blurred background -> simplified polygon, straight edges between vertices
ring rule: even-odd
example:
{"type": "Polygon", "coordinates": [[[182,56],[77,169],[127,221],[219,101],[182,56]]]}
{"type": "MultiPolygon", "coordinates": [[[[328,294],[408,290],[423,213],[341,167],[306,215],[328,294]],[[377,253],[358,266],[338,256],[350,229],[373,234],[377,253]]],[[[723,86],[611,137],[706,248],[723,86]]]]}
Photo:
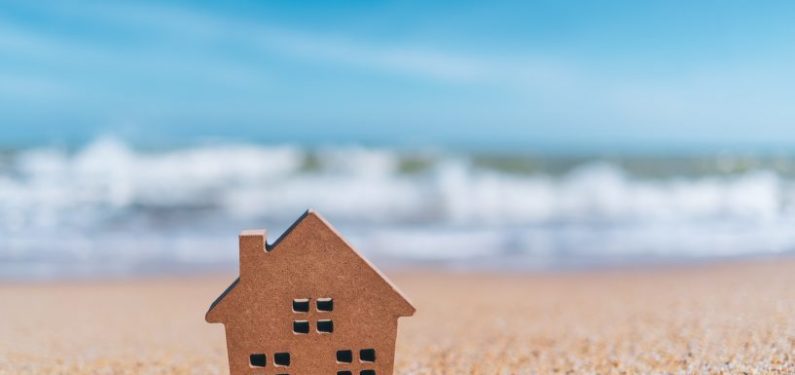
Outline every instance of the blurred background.
{"type": "Polygon", "coordinates": [[[794,2],[683,1],[349,2],[49,2],[3,1],[0,5],[0,279],[36,279],[186,273],[234,270],[237,264],[237,233],[244,228],[268,228],[271,242],[309,207],[318,210],[363,252],[381,266],[538,271],[772,256],[795,250],[795,106],[791,104],[795,82],[794,2]]]}

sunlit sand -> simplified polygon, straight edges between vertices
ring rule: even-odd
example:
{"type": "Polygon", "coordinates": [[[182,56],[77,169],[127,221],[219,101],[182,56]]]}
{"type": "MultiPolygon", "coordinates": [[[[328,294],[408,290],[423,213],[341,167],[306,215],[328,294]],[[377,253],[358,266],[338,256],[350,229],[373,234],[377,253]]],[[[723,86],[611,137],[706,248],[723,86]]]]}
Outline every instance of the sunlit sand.
{"type": "MultiPolygon", "coordinates": [[[[486,374],[577,373],[794,373],[795,364],[795,261],[769,262],[562,274],[497,276],[482,274],[413,272],[392,273],[394,280],[412,299],[418,310],[416,316],[400,321],[396,374],[486,374]]],[[[195,278],[3,285],[0,289],[0,374],[223,374],[227,372],[223,327],[204,323],[203,316],[207,306],[233,276],[195,278]]]]}

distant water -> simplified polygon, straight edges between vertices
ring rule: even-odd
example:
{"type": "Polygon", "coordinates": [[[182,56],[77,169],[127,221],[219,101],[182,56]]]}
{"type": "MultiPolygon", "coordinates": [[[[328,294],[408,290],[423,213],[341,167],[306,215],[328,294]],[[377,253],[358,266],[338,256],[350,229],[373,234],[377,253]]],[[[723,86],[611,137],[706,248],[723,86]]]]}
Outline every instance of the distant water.
{"type": "Polygon", "coordinates": [[[0,278],[40,278],[137,274],[233,269],[237,261],[236,233],[241,229],[267,227],[271,242],[307,208],[314,208],[329,219],[360,250],[380,265],[427,265],[462,268],[539,269],[777,254],[795,251],[795,159],[786,157],[697,156],[661,157],[536,157],[519,155],[471,154],[438,151],[414,152],[352,147],[306,148],[236,144],[219,144],[164,150],[139,150],[113,139],[101,139],[77,150],[34,148],[0,153],[0,278]]]}

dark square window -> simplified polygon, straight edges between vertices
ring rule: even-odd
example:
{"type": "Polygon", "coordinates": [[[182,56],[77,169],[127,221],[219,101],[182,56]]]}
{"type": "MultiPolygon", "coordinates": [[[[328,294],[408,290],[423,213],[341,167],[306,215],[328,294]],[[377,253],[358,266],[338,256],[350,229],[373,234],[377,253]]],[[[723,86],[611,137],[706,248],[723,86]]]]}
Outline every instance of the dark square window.
{"type": "Polygon", "coordinates": [[[337,375],[353,375],[351,371],[349,371],[345,370],[347,371],[339,371],[338,370],[337,375]]]}
{"type": "Polygon", "coordinates": [[[332,320],[318,320],[317,323],[317,331],[321,333],[332,333],[333,331],[333,324],[332,320]]]}
{"type": "Polygon", "coordinates": [[[309,304],[309,299],[294,299],[292,303],[292,307],[294,312],[309,312],[310,302],[309,304]]]}
{"type": "Polygon", "coordinates": [[[344,363],[352,363],[353,359],[353,354],[351,350],[339,350],[341,351],[337,351],[336,356],[337,362],[344,363]]]}
{"type": "Polygon", "coordinates": [[[361,372],[360,370],[360,375],[376,375],[376,374],[375,370],[362,370],[361,372]]]}
{"type": "Polygon", "coordinates": [[[308,334],[310,330],[310,326],[308,321],[298,320],[297,320],[293,322],[293,332],[297,334],[308,334]]]}
{"type": "Polygon", "coordinates": [[[282,352],[284,353],[276,353],[274,356],[274,361],[275,365],[280,366],[290,366],[291,361],[290,354],[291,353],[282,352]]]}
{"type": "Polygon", "coordinates": [[[376,353],[374,349],[362,349],[360,352],[360,360],[363,362],[375,362],[376,360],[376,353]]]}
{"type": "Polygon", "coordinates": [[[265,354],[258,353],[256,354],[251,354],[250,357],[250,365],[253,367],[265,367],[267,363],[267,358],[265,354]]]}
{"type": "Polygon", "coordinates": [[[333,311],[334,304],[332,298],[320,298],[316,301],[317,309],[318,311],[325,312],[329,312],[333,311]]]}

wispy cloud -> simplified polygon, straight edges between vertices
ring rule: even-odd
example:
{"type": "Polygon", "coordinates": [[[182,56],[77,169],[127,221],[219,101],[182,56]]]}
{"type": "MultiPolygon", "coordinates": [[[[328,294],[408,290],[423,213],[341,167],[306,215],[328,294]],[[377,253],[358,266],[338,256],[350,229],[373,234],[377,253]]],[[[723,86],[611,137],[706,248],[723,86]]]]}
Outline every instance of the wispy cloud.
{"type": "Polygon", "coordinates": [[[70,87],[49,79],[42,79],[41,77],[20,75],[18,74],[12,75],[0,73],[0,96],[6,96],[36,101],[48,101],[54,99],[65,99],[74,97],[77,93],[70,87]]]}
{"type": "MultiPolygon", "coordinates": [[[[476,56],[471,54],[434,48],[370,41],[343,35],[314,34],[274,24],[266,24],[185,8],[153,4],[141,5],[126,3],[94,3],[81,7],[63,7],[57,9],[76,17],[85,17],[87,22],[97,22],[123,28],[151,36],[161,41],[179,43],[184,46],[233,45],[244,45],[259,52],[326,64],[335,64],[388,74],[395,74],[450,83],[529,83],[568,79],[568,68],[561,63],[547,58],[514,56],[504,58],[476,56]]],[[[56,44],[40,45],[38,50],[57,51],[69,42],[61,40],[56,44]]],[[[39,37],[31,34],[30,38],[19,37],[32,45],[39,37]]]]}

